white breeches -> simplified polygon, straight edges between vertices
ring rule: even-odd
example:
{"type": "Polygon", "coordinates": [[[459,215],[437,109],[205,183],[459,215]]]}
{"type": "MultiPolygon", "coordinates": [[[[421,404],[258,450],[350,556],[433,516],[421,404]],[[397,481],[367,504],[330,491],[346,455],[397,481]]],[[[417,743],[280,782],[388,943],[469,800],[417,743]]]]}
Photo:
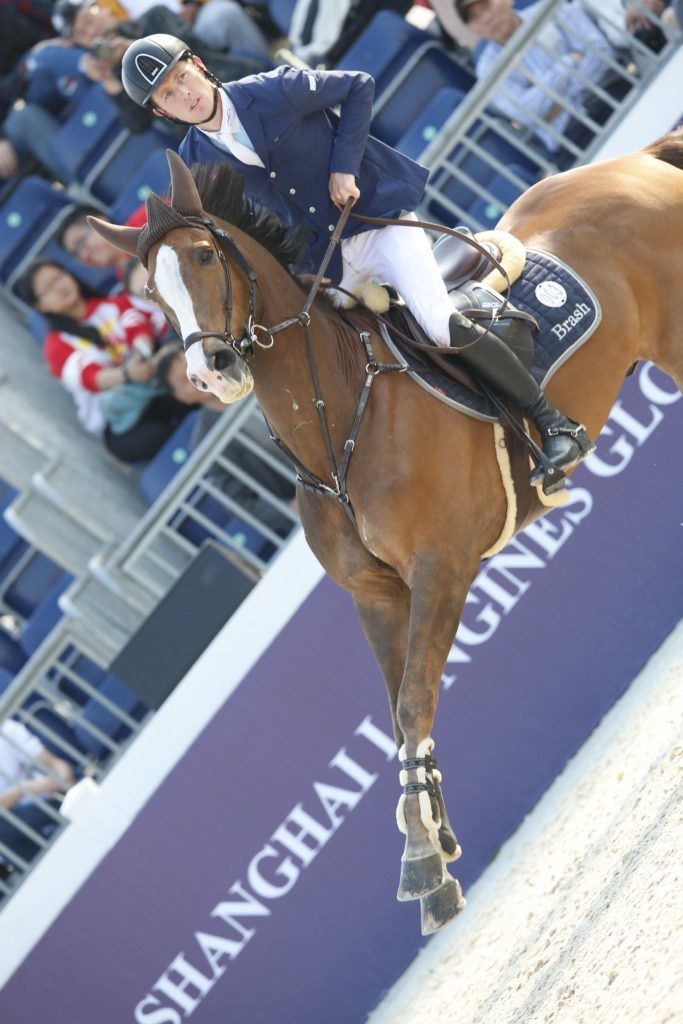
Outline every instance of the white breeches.
{"type": "MultiPolygon", "coordinates": [[[[436,344],[446,347],[450,345],[449,320],[454,308],[440,274],[428,237],[423,229],[404,226],[390,226],[368,231],[342,240],[341,246],[344,271],[340,285],[351,292],[358,284],[370,281],[389,284],[397,291],[427,334],[436,344]]],[[[345,296],[330,289],[327,293],[341,304],[345,296]]],[[[417,219],[414,213],[402,214],[403,219],[417,219]]]]}

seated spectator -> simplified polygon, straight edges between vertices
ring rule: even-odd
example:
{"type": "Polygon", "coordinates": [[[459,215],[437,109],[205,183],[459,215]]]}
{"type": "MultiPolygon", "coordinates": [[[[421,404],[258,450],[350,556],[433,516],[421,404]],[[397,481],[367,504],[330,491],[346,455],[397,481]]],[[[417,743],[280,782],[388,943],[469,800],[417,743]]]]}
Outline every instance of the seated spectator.
{"type": "Polygon", "coordinates": [[[102,436],[106,448],[125,463],[149,459],[175,429],[187,411],[187,407],[173,398],[155,381],[156,365],[152,357],[160,338],[159,323],[152,312],[142,309],[126,293],[105,297],[96,296],[72,274],[53,260],[41,260],[32,265],[23,278],[22,289],[24,299],[44,316],[50,328],[44,341],[44,355],[50,370],[73,395],[80,421],[87,431],[102,436]]]}
{"type": "Polygon", "coordinates": [[[205,5],[212,10],[201,16],[211,24],[203,39],[188,22],[200,17],[195,4],[188,6],[186,18],[159,4],[146,10],[135,20],[121,21],[113,11],[93,0],[57,0],[53,22],[68,43],[61,58],[62,68],[70,61],[73,73],[84,74],[92,81],[97,81],[117,104],[123,121],[133,131],[144,131],[154,123],[151,112],[132,103],[123,90],[120,78],[121,60],[131,41],[156,33],[167,33],[182,39],[221,81],[228,81],[273,68],[268,46],[246,12],[233,0],[211,0],[205,5]],[[250,29],[258,34],[250,42],[250,53],[239,54],[236,41],[246,40],[250,29]],[[219,23],[230,27],[219,31],[219,23]],[[259,52],[253,54],[253,47],[258,44],[259,52]],[[228,44],[226,51],[221,48],[223,43],[228,44]]]}
{"type": "MultiPolygon", "coordinates": [[[[0,725],[0,808],[9,811],[25,825],[46,838],[57,829],[57,821],[46,809],[35,802],[33,798],[42,798],[57,812],[63,795],[75,782],[74,772],[70,764],[51,753],[32,732],[16,719],[8,719],[0,725]]],[[[29,863],[39,852],[39,846],[5,815],[0,813],[0,842],[29,863]]],[[[8,869],[11,863],[9,858],[5,858],[4,863],[8,869]]]]}
{"type": "MultiPolygon", "coordinates": [[[[170,392],[175,399],[192,407],[200,407],[202,411],[196,423],[190,445],[193,450],[212,427],[225,408],[219,399],[209,392],[200,391],[188,380],[186,359],[181,343],[171,343],[165,347],[158,360],[157,378],[170,392]]],[[[282,536],[286,536],[292,528],[291,522],[286,518],[266,500],[227,470],[215,469],[211,481],[244,509],[282,536]]],[[[262,459],[237,442],[231,442],[227,449],[227,457],[283,502],[294,502],[295,486],[281,474],[274,470],[262,459]]],[[[287,463],[284,457],[272,443],[264,426],[263,434],[258,439],[270,455],[287,463]]]]}
{"type": "Polygon", "coordinates": [[[103,219],[107,219],[99,209],[86,206],[76,206],[61,223],[57,239],[62,248],[86,266],[102,270],[110,269],[119,281],[123,281],[126,269],[131,259],[130,255],[110,244],[87,223],[87,216],[93,215],[103,219]]]}
{"type": "MultiPolygon", "coordinates": [[[[613,109],[593,94],[585,83],[591,81],[619,100],[628,89],[627,81],[611,69],[609,62],[618,59],[619,53],[581,6],[565,1],[554,13],[553,17],[541,27],[538,37],[527,50],[521,62],[506,77],[501,88],[491,99],[492,106],[513,121],[531,129],[550,153],[558,153],[562,148],[562,135],[582,147],[590,141],[591,133],[581,120],[573,117],[572,107],[601,124],[613,109]],[[561,95],[566,104],[557,102],[551,92],[561,95]],[[552,127],[554,132],[538,124],[538,119],[552,127]]],[[[541,0],[519,11],[513,10],[513,0],[456,0],[457,13],[482,44],[474,50],[474,60],[477,77],[485,80],[505,45],[521,25],[537,13],[541,0]]]]}

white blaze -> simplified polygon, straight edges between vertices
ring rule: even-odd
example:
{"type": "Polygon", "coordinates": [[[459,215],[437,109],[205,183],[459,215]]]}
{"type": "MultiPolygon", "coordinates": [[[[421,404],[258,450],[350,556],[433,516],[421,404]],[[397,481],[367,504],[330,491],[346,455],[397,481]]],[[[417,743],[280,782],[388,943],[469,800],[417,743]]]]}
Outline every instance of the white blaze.
{"type": "MultiPolygon", "coordinates": [[[[181,337],[185,338],[196,331],[201,330],[195,313],[191,296],[183,278],[177,253],[170,245],[162,244],[158,249],[154,277],[157,291],[176,316],[181,337]]],[[[243,397],[251,391],[252,383],[250,375],[246,375],[240,384],[226,379],[220,373],[208,367],[202,343],[196,342],[190,346],[186,352],[187,372],[188,378],[194,383],[193,378],[202,382],[210,391],[224,402],[229,403],[243,397]]]]}

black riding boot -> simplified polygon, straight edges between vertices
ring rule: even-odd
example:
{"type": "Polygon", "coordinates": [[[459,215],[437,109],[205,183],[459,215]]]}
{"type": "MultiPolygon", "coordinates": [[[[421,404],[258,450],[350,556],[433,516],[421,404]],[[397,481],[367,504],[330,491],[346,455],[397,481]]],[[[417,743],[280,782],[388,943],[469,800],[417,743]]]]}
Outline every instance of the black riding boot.
{"type": "MultiPolygon", "coordinates": [[[[457,349],[465,365],[495,391],[522,410],[535,424],[540,433],[542,451],[557,470],[565,471],[576,465],[595,448],[583,426],[570,419],[551,405],[531,374],[507,345],[489,331],[472,322],[456,311],[450,319],[449,327],[452,346],[457,349]]],[[[542,482],[544,471],[538,465],[530,475],[530,483],[535,484],[542,482]]]]}

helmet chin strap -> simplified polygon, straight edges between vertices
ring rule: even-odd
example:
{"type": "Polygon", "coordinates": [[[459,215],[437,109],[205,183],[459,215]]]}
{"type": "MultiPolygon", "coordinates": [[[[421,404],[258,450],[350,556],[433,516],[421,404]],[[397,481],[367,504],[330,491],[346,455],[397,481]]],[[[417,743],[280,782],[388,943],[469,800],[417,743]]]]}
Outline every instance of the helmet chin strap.
{"type": "Polygon", "coordinates": [[[212,108],[211,112],[209,116],[203,120],[199,122],[194,122],[194,124],[198,126],[204,124],[213,120],[217,110],[219,98],[219,91],[218,87],[215,83],[213,86],[214,95],[214,99],[212,108]]]}

